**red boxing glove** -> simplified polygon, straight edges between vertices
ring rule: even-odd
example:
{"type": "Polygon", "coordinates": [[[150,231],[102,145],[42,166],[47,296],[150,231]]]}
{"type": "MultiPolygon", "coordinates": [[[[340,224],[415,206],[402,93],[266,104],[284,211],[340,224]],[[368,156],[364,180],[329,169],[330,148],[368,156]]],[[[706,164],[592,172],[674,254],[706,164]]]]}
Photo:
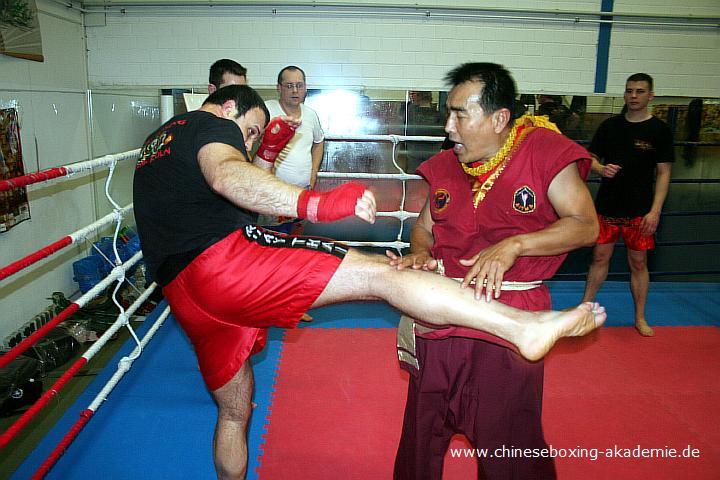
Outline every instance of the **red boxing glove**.
{"type": "Polygon", "coordinates": [[[297,206],[297,213],[299,218],[306,218],[313,223],[322,222],[330,222],[354,215],[357,202],[363,195],[366,189],[365,185],[355,182],[349,182],[326,192],[319,192],[312,190],[304,190],[300,195],[297,206]]]}
{"type": "Polygon", "coordinates": [[[256,156],[262,159],[268,163],[273,164],[278,154],[287,144],[291,140],[295,133],[295,128],[281,119],[279,116],[271,119],[267,126],[260,146],[257,152],[256,156]]]}

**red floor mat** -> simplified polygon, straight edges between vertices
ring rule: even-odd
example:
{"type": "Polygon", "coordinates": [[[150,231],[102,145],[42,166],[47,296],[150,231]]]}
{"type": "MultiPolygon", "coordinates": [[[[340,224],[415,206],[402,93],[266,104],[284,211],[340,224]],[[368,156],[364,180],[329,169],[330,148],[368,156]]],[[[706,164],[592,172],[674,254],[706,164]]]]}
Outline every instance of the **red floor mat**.
{"type": "MultiPolygon", "coordinates": [[[[555,458],[560,479],[715,479],[720,466],[720,331],[716,327],[658,327],[654,339],[641,338],[630,328],[607,328],[588,338],[562,341],[547,359],[544,420],[547,441],[566,458],[555,458]],[[700,458],[656,458],[675,449],[681,456],[688,448],[700,458]],[[647,458],[616,458],[637,453],[647,458]]],[[[406,374],[398,369],[394,347],[394,329],[328,329],[312,328],[287,331],[259,474],[260,480],[311,479],[390,479],[401,424],[407,385],[406,374]]],[[[474,462],[468,458],[451,458],[447,455],[444,479],[475,479],[474,462]]],[[[450,448],[466,448],[463,438],[456,438],[450,448]]]]}

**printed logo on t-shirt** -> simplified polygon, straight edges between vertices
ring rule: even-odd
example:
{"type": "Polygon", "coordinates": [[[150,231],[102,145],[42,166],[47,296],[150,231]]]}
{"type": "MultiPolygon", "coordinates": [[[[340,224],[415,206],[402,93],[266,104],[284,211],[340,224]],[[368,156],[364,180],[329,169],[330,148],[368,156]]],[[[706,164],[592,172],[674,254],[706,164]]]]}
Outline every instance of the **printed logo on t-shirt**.
{"type": "Polygon", "coordinates": [[[172,127],[178,125],[182,126],[186,124],[187,120],[177,120],[163,126],[159,133],[151,140],[148,140],[144,145],[141,151],[139,160],[136,165],[136,170],[153,162],[158,159],[163,157],[171,153],[169,145],[175,136],[167,131],[172,127]]]}
{"type": "Polygon", "coordinates": [[[635,139],[634,144],[634,146],[636,150],[647,151],[653,150],[653,146],[651,142],[645,140],[639,139],[635,139]]]}
{"type": "Polygon", "coordinates": [[[433,193],[432,206],[435,213],[439,213],[443,211],[449,205],[450,201],[450,195],[447,189],[439,188],[433,193]]]}
{"type": "Polygon", "coordinates": [[[518,212],[523,213],[530,213],[534,211],[536,207],[536,197],[534,191],[528,186],[526,185],[515,191],[513,201],[513,209],[518,212]]]}

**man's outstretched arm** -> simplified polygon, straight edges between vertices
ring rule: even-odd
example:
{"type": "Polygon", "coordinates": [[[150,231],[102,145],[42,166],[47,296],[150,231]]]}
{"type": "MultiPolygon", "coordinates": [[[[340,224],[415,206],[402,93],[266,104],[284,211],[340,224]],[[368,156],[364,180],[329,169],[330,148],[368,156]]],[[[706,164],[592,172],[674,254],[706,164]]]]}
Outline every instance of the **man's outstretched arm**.
{"type": "Polygon", "coordinates": [[[203,176],[212,190],[238,206],[255,212],[270,215],[307,218],[312,221],[327,222],[354,215],[370,223],[374,223],[376,206],[373,194],[359,183],[348,183],[327,192],[315,192],[285,183],[270,173],[252,165],[240,151],[229,145],[221,143],[210,143],[202,147],[198,154],[198,160],[203,176]]]}

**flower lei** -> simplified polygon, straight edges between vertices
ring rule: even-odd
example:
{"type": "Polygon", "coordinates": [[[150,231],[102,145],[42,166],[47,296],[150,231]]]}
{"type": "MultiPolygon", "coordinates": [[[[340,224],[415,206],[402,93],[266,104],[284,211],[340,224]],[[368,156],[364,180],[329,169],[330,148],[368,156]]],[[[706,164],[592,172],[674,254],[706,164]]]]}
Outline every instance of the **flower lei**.
{"type": "Polygon", "coordinates": [[[504,170],[512,156],[527,135],[536,128],[547,128],[560,134],[560,131],[554,123],[550,122],[546,116],[538,116],[524,115],[516,120],[504,144],[491,159],[476,166],[472,166],[465,164],[461,164],[464,171],[469,175],[476,178],[472,188],[473,194],[473,204],[475,209],[485,197],[492,187],[497,179],[504,170]],[[486,175],[491,172],[493,173],[483,181],[482,177],[486,175]]]}

